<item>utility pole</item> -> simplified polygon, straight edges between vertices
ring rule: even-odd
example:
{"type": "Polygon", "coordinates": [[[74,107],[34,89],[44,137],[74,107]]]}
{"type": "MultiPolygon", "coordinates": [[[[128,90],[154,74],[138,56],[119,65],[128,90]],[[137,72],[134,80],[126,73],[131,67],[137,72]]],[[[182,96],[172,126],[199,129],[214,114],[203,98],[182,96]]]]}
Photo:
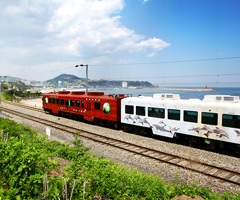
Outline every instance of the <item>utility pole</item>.
{"type": "MultiPolygon", "coordinates": [[[[0,76],[0,105],[1,103],[1,86],[2,88],[1,82],[1,78],[2,76],[0,76]]],[[[6,78],[8,76],[4,76],[2,77],[6,78]]]]}
{"type": "Polygon", "coordinates": [[[86,94],[88,94],[88,64],[85,65],[81,64],[82,65],[78,65],[74,66],[76,67],[83,66],[81,67],[86,66],[86,94]]]}

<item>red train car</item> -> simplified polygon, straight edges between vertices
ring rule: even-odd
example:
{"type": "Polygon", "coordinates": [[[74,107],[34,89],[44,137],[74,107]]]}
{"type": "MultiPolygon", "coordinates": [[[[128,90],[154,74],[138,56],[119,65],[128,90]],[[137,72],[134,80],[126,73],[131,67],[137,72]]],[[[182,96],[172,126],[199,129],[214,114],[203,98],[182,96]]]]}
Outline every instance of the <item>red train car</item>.
{"type": "Polygon", "coordinates": [[[103,92],[90,92],[87,94],[81,91],[72,91],[74,92],[66,91],[60,91],[56,93],[50,93],[43,95],[43,109],[47,112],[57,114],[71,118],[88,120],[89,121],[94,121],[99,123],[105,125],[106,122],[114,124],[116,127],[120,121],[121,109],[120,110],[121,103],[121,99],[128,96],[123,94],[115,95],[111,94],[105,96],[103,92]]]}

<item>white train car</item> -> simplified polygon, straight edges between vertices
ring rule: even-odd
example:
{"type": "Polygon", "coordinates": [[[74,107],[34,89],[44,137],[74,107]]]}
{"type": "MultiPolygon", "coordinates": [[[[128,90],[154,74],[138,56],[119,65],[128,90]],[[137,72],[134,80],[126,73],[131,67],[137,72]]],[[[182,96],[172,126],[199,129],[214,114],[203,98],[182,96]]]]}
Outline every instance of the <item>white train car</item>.
{"type": "MultiPolygon", "coordinates": [[[[194,142],[194,138],[204,138],[207,144],[216,141],[222,141],[230,143],[240,144],[240,102],[238,96],[220,95],[206,95],[203,100],[197,99],[180,99],[180,94],[154,94],[153,97],[145,97],[143,96],[126,98],[121,100],[121,119],[122,127],[126,129],[130,127],[133,128],[141,127],[146,130],[149,130],[153,134],[172,138],[180,134],[186,135],[195,137],[190,137],[194,142]]],[[[220,144],[225,145],[220,142],[220,144]]]]}

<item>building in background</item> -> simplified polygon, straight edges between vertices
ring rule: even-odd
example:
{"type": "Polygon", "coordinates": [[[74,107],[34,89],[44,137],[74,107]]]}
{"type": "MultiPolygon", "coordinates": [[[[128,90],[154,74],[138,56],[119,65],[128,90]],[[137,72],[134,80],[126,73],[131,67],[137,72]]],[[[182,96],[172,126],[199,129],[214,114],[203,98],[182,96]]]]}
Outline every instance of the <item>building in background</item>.
{"type": "Polygon", "coordinates": [[[127,88],[127,83],[128,82],[124,81],[122,83],[122,88],[127,88]]]}
{"type": "Polygon", "coordinates": [[[61,87],[62,85],[62,81],[58,81],[58,86],[61,87]]]}
{"type": "Polygon", "coordinates": [[[21,80],[21,82],[22,82],[26,85],[30,85],[30,81],[28,80],[21,80]]]}

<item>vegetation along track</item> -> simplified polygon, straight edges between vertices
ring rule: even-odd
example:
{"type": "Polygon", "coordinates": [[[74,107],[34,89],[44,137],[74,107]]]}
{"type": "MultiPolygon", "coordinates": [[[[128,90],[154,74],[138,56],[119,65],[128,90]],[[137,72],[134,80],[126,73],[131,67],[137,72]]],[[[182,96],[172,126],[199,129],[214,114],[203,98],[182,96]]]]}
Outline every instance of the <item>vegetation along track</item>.
{"type": "Polygon", "coordinates": [[[240,172],[234,171],[204,163],[197,161],[174,155],[156,150],[134,144],[105,136],[90,132],[79,129],[48,120],[37,117],[5,108],[0,107],[1,110],[11,114],[16,115],[29,120],[66,132],[70,134],[79,136],[83,138],[107,145],[127,151],[137,155],[140,155],[160,162],[165,163],[172,165],[195,172],[200,173],[213,178],[220,179],[221,182],[227,182],[235,184],[240,186],[240,172]]]}

